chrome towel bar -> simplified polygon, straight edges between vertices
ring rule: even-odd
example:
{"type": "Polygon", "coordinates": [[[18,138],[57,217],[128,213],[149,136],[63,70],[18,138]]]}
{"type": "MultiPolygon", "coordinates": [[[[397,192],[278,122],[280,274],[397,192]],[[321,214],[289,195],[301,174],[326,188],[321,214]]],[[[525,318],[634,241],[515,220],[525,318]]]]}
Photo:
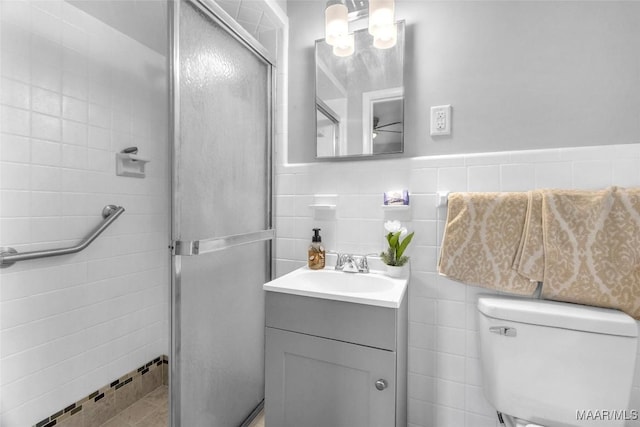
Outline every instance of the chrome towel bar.
{"type": "Polygon", "coordinates": [[[88,236],[75,246],[64,248],[25,252],[21,253],[17,252],[14,248],[6,247],[0,248],[0,268],[8,268],[16,262],[69,254],[80,252],[90,245],[94,240],[116,220],[125,210],[122,206],[108,205],[103,208],[102,215],[104,220],[95,228],[91,232],[88,236]]]}

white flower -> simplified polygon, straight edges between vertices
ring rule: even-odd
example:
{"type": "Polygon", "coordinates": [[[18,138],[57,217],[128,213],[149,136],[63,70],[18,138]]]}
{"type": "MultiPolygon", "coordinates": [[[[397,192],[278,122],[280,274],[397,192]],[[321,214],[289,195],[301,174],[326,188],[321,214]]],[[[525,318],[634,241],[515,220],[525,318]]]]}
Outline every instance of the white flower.
{"type": "Polygon", "coordinates": [[[395,220],[390,220],[392,221],[387,221],[384,223],[384,227],[388,233],[393,233],[400,232],[400,236],[401,238],[408,234],[406,227],[402,227],[401,223],[399,221],[395,220]]]}
{"type": "Polygon", "coordinates": [[[388,233],[394,233],[401,230],[401,224],[400,222],[396,220],[391,220],[393,221],[387,221],[384,223],[384,227],[388,233]]]}

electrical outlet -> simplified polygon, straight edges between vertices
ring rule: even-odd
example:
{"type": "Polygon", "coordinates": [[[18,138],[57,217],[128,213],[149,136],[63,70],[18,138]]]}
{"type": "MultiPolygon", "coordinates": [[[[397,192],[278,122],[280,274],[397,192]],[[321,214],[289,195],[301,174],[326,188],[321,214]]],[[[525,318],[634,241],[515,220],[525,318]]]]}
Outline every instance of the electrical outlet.
{"type": "Polygon", "coordinates": [[[442,106],[437,106],[431,107],[430,133],[432,136],[447,135],[451,135],[451,105],[446,105],[442,106]]]}

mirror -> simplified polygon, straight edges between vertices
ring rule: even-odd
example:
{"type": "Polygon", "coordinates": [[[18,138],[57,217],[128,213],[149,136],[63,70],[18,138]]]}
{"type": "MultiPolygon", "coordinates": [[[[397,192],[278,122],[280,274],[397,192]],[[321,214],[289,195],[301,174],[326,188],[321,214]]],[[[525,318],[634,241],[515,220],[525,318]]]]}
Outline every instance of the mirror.
{"type": "Polygon", "coordinates": [[[373,39],[366,28],[355,32],[355,52],[346,58],[333,55],[333,48],[322,39],[315,42],[316,126],[316,158],[371,156],[382,154],[402,153],[404,145],[404,116],[403,112],[404,98],[403,75],[405,22],[400,20],[397,24],[398,33],[396,46],[388,49],[378,49],[373,46],[373,39]]]}

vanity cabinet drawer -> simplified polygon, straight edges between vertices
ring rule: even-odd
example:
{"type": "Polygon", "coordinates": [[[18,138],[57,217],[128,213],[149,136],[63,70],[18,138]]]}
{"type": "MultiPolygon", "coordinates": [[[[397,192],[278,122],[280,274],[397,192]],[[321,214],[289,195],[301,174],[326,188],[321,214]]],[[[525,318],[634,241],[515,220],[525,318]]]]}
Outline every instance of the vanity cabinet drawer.
{"type": "Polygon", "coordinates": [[[266,292],[266,326],[269,327],[352,343],[393,351],[397,349],[398,309],[360,304],[274,292],[266,292]]]}

